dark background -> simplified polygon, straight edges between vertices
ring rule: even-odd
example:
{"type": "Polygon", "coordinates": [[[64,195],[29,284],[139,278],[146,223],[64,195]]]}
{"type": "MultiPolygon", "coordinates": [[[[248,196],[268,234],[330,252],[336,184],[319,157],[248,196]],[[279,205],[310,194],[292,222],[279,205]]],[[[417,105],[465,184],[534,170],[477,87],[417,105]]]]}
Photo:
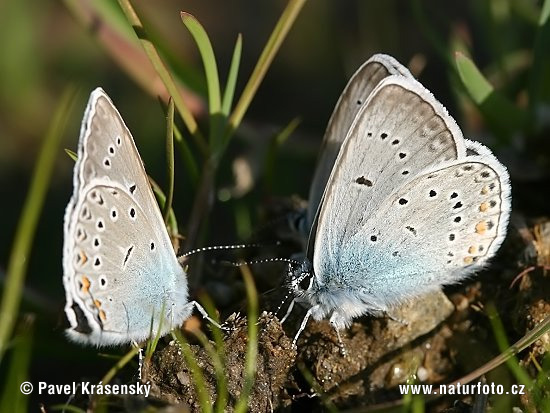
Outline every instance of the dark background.
{"type": "MultiPolygon", "coordinates": [[[[234,160],[243,157],[255,172],[252,191],[215,204],[203,242],[209,244],[243,242],[261,221],[263,204],[274,197],[297,194],[306,199],[317,151],[329,115],[348,78],[361,63],[377,52],[389,53],[411,68],[414,74],[447,107],[466,135],[490,145],[510,170],[515,191],[515,180],[529,181],[529,172],[547,149],[543,147],[532,157],[521,134],[506,144],[485,127],[484,120],[464,91],[437,44],[451,57],[454,50],[466,50],[492,83],[518,105],[523,103],[539,2],[481,1],[442,2],[438,1],[313,0],[307,3],[283,44],[244,119],[243,127],[228,149],[218,175],[217,189],[230,188],[234,183],[231,166],[234,160]],[[266,182],[262,164],[269,141],[295,117],[302,119],[298,128],[278,151],[270,182],[266,182]]],[[[30,255],[21,314],[32,313],[36,315],[30,382],[66,383],[87,378],[97,380],[114,364],[112,359],[97,356],[97,351],[69,343],[62,334],[64,295],[61,264],[64,209],[72,192],[72,161],[62,149],[76,149],[82,114],[90,91],[101,85],[113,100],[133,134],[149,174],[164,187],[164,145],[165,117],[156,98],[145,93],[105,51],[101,43],[82,27],[69,12],[68,2],[19,0],[0,3],[0,278],[3,282],[10,250],[37,156],[59,98],[69,83],[78,87],[79,93],[59,155],[30,255]]],[[[200,98],[205,96],[202,64],[194,42],[180,20],[180,9],[195,15],[207,30],[216,54],[223,85],[238,32],[243,34],[243,51],[236,96],[240,93],[286,3],[279,1],[154,1],[136,0],[134,4],[152,38],[158,43],[175,72],[200,98]]],[[[184,235],[194,193],[177,156],[174,209],[184,235]]],[[[533,203],[522,195],[519,199],[533,215],[549,212],[545,204],[533,203]]],[[[131,34],[115,1],[108,15],[118,18],[115,26],[131,34]]],[[[32,400],[49,403],[66,399],[45,397],[32,400]]],[[[5,362],[0,369],[0,383],[6,373],[5,362]]]]}

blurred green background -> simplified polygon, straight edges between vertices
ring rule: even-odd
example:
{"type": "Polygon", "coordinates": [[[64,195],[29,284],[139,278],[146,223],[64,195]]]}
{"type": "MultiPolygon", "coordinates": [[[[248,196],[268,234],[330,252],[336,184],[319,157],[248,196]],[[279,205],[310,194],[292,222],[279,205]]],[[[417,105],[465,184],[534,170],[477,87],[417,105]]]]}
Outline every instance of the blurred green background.
{"type": "MultiPolygon", "coordinates": [[[[216,201],[202,243],[209,244],[243,242],[261,220],[263,205],[274,197],[287,197],[296,194],[306,198],[318,148],[330,113],[345,83],[358,66],[376,52],[391,54],[410,68],[419,79],[447,108],[463,129],[465,135],[489,144],[512,172],[515,208],[533,216],[550,212],[539,188],[548,183],[549,72],[547,51],[536,69],[543,72],[538,83],[533,87],[533,66],[541,36],[540,21],[542,2],[527,0],[473,0],[457,2],[390,0],[315,0],[307,2],[274,60],[220,166],[216,183],[216,201]],[[492,108],[476,105],[461,82],[453,59],[456,49],[470,56],[506,102],[507,111],[524,110],[528,119],[516,127],[500,127],[515,115],[500,111],[501,123],[492,108]],[[266,172],[265,160],[273,138],[298,116],[301,123],[286,142],[277,148],[274,162],[266,172]],[[532,104],[532,91],[538,92],[536,108],[532,104]],[[250,184],[235,181],[250,174],[250,184]],[[246,170],[235,177],[240,164],[246,170]]],[[[102,38],[98,26],[83,24],[85,13],[98,13],[121,39],[141,50],[116,1],[55,1],[5,0],[0,3],[0,282],[4,284],[8,259],[36,161],[59,99],[70,84],[78,90],[57,159],[29,257],[21,314],[31,313],[36,316],[28,376],[33,383],[41,380],[64,383],[85,378],[98,379],[114,362],[108,358],[98,358],[95,349],[84,349],[67,341],[62,333],[64,296],[61,264],[64,210],[72,191],[73,162],[62,148],[76,149],[82,115],[90,90],[101,85],[114,101],[133,134],[149,174],[165,188],[165,121],[163,111],[146,80],[136,78],[141,63],[111,37],[102,38]]],[[[151,37],[178,78],[189,89],[192,109],[203,126],[206,122],[206,90],[202,64],[194,41],[181,22],[179,11],[189,12],[203,24],[213,43],[223,84],[238,33],[243,35],[243,49],[236,94],[240,94],[276,22],[285,7],[286,1],[214,1],[136,0],[132,2],[151,37]]],[[[196,189],[177,155],[174,210],[184,236],[196,189]]],[[[63,402],[66,398],[33,396],[33,402],[63,402]]],[[[0,367],[0,384],[6,380],[8,353],[0,367]]]]}

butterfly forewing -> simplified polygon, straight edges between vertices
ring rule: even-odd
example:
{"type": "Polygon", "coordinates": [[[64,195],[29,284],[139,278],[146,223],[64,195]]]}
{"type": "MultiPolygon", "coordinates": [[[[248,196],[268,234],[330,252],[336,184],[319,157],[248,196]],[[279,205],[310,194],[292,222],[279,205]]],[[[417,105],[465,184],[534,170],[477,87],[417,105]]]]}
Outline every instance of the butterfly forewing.
{"type": "MultiPolygon", "coordinates": [[[[346,242],[358,231],[365,212],[372,214],[393,190],[431,166],[445,161],[454,160],[465,156],[465,148],[461,132],[441,104],[417,82],[403,77],[390,76],[381,82],[357,115],[336,161],[323,198],[315,239],[315,246],[319,243],[336,261],[347,247],[346,242]]],[[[314,254],[314,268],[321,257],[314,254]]]]}
{"type": "Polygon", "coordinates": [[[391,75],[400,75],[406,77],[413,78],[409,71],[392,57],[378,53],[364,63],[352,76],[341,95],[335,107],[327,126],[309,195],[308,214],[308,222],[310,226],[318,207],[325,187],[338,153],[356,115],[374,88],[385,78],[391,75]]]}

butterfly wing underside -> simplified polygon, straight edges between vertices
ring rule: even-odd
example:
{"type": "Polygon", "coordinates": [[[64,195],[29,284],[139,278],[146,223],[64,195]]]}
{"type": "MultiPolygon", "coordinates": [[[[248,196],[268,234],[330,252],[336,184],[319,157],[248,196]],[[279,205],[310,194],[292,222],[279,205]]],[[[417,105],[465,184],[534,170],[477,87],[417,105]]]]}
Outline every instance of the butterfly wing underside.
{"type": "Polygon", "coordinates": [[[154,334],[162,323],[162,333],[181,323],[186,316],[187,290],[186,277],[175,255],[140,157],[130,133],[117,110],[104,92],[98,88],[91,95],[83,121],[74,178],[74,192],[65,214],[63,267],[67,302],[65,309],[71,326],[67,333],[74,340],[97,345],[104,345],[143,340],[150,335],[151,327],[154,334]]]}
{"type": "Polygon", "coordinates": [[[374,88],[385,78],[391,75],[398,75],[413,79],[411,73],[396,60],[390,56],[382,54],[376,54],[368,60],[353,74],[338,100],[328,123],[321,147],[317,165],[310,189],[307,214],[308,231],[313,222],[329,177],[341,146],[357,114],[374,88]]]}
{"type": "Polygon", "coordinates": [[[509,210],[509,185],[507,171],[482,144],[465,141],[457,125],[438,101],[416,81],[390,76],[381,82],[358,113],[338,156],[323,199],[316,231],[313,265],[319,284],[340,288],[347,285],[375,309],[383,309],[421,291],[458,281],[486,262],[494,253],[504,238],[509,210]],[[481,212],[479,219],[473,217],[481,212]]]}

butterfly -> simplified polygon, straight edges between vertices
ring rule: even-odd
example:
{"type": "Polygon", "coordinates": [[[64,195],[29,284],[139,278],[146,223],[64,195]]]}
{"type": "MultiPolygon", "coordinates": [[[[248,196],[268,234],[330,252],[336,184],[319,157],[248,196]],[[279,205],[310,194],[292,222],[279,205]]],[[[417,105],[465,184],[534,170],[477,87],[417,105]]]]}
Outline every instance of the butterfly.
{"type": "Polygon", "coordinates": [[[411,75],[409,71],[391,56],[377,54],[364,63],[351,78],[338,101],[328,124],[310,191],[310,198],[305,220],[309,233],[306,257],[300,265],[289,267],[289,284],[296,301],[304,303],[308,309],[295,341],[311,316],[316,320],[327,318],[337,330],[347,327],[357,316],[385,312],[406,301],[445,285],[459,282],[484,266],[494,256],[505,237],[511,208],[511,187],[507,170],[484,145],[464,138],[459,127],[440,102],[411,75]]]}
{"type": "Polygon", "coordinates": [[[73,180],[74,190],[64,216],[63,279],[66,295],[65,313],[70,324],[67,334],[70,339],[81,343],[99,346],[138,342],[157,334],[163,335],[182,324],[190,315],[195,306],[207,318],[205,311],[195,301],[188,302],[187,277],[175,254],[160,211],[152,191],[141,159],[131,134],[111,100],[100,87],[91,93],[82,123],[73,180]]]}

